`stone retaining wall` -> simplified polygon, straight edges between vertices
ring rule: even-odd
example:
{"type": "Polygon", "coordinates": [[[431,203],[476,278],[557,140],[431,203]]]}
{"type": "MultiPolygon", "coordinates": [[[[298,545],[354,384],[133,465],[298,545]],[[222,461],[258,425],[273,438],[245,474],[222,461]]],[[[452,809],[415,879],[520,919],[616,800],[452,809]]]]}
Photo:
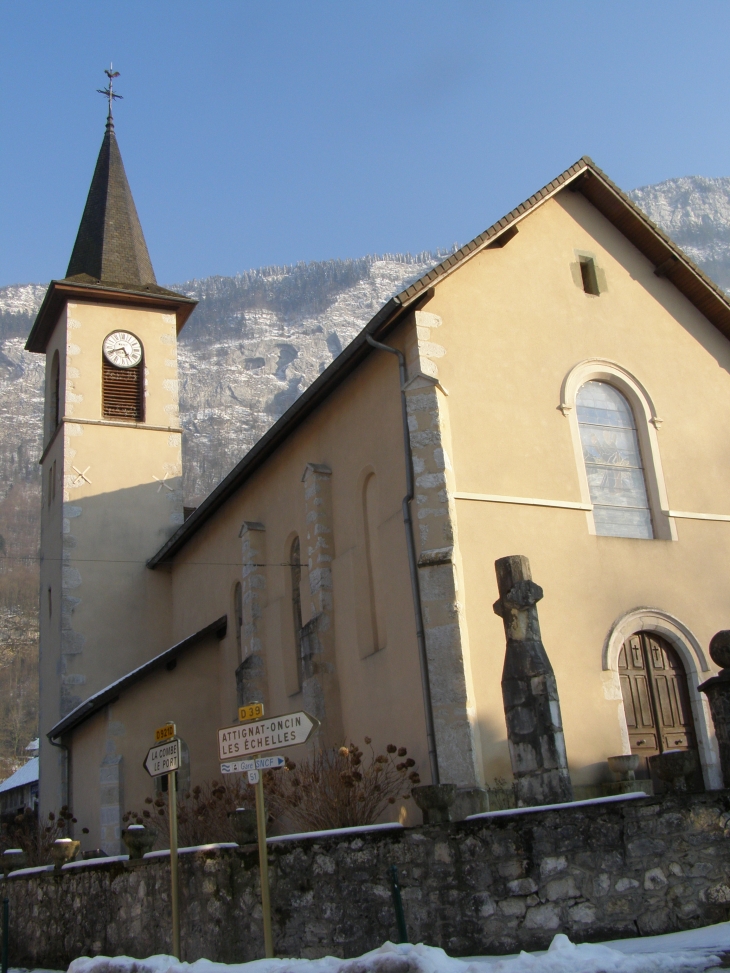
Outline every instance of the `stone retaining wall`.
{"type": "MultiPolygon", "coordinates": [[[[638,799],[519,814],[511,813],[456,824],[323,837],[271,844],[270,863],[276,953],[281,956],[357,955],[397,936],[388,872],[391,863],[398,866],[410,941],[440,946],[455,956],[545,948],[559,930],[576,942],[661,933],[727,920],[730,914],[730,790],[699,795],[638,799]]],[[[76,956],[97,954],[143,956],[170,951],[169,859],[154,858],[135,863],[116,861],[12,877],[4,883],[10,902],[10,961],[13,966],[61,968],[76,956]]],[[[180,859],[183,958],[189,961],[202,957],[225,962],[252,960],[263,955],[257,853],[254,846],[183,854],[180,859]]]]}

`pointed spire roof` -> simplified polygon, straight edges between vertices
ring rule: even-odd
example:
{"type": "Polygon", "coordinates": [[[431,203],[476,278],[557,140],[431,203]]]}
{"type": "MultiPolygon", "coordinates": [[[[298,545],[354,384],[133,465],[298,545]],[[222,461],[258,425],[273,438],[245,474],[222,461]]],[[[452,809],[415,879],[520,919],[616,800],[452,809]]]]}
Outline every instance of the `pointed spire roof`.
{"type": "Polygon", "coordinates": [[[134,307],[153,307],[176,313],[178,334],[197,304],[196,300],[157,285],[141,226],[124,168],[110,113],[83,214],[65,278],[51,281],[26,343],[26,350],[43,354],[60,314],[68,300],[96,301],[134,307]]]}
{"type": "Polygon", "coordinates": [[[88,282],[113,283],[118,286],[137,289],[146,285],[156,285],[156,280],[115,135],[112,117],[107,118],[106,129],[65,279],[81,279],[88,282]]]}

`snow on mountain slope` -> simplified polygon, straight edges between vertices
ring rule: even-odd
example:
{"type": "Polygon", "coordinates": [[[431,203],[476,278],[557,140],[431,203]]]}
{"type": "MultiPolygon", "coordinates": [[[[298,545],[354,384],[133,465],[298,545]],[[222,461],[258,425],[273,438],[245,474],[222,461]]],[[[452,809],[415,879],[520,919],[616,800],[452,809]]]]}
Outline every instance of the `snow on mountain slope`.
{"type": "Polygon", "coordinates": [[[675,179],[633,190],[629,195],[657,225],[673,238],[698,265],[723,288],[730,291],[730,178],[709,178],[694,176],[675,179]]]}

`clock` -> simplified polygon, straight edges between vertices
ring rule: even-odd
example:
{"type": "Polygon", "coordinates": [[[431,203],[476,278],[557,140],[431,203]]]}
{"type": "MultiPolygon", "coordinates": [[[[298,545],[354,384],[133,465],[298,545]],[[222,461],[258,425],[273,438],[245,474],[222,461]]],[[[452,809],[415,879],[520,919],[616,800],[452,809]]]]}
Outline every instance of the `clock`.
{"type": "Polygon", "coordinates": [[[130,368],[136,366],[142,360],[142,347],[140,342],[133,334],[122,331],[115,331],[105,338],[103,344],[103,354],[110,363],[121,368],[130,368]]]}

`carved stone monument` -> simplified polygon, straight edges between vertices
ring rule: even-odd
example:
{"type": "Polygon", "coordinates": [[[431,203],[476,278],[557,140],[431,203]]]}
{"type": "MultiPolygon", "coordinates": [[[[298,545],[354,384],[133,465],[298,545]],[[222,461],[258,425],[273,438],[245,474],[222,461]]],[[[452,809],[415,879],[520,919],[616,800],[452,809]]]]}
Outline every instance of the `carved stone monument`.
{"type": "Polygon", "coordinates": [[[536,605],[543,596],[543,590],[532,581],[529,562],[525,556],[510,556],[496,560],[495,566],[500,597],[493,607],[496,614],[502,617],[506,636],[506,651],[501,684],[512,767],[515,780],[515,794],[518,806],[531,806],[572,801],[573,793],[568,768],[557,686],[552,667],[542,642],[536,605]]]}
{"type": "Polygon", "coordinates": [[[700,691],[706,694],[709,702],[718,744],[724,784],[725,788],[730,788],[730,630],[724,630],[715,634],[711,640],[709,649],[711,658],[720,668],[718,675],[711,678],[698,687],[700,691]]]}

